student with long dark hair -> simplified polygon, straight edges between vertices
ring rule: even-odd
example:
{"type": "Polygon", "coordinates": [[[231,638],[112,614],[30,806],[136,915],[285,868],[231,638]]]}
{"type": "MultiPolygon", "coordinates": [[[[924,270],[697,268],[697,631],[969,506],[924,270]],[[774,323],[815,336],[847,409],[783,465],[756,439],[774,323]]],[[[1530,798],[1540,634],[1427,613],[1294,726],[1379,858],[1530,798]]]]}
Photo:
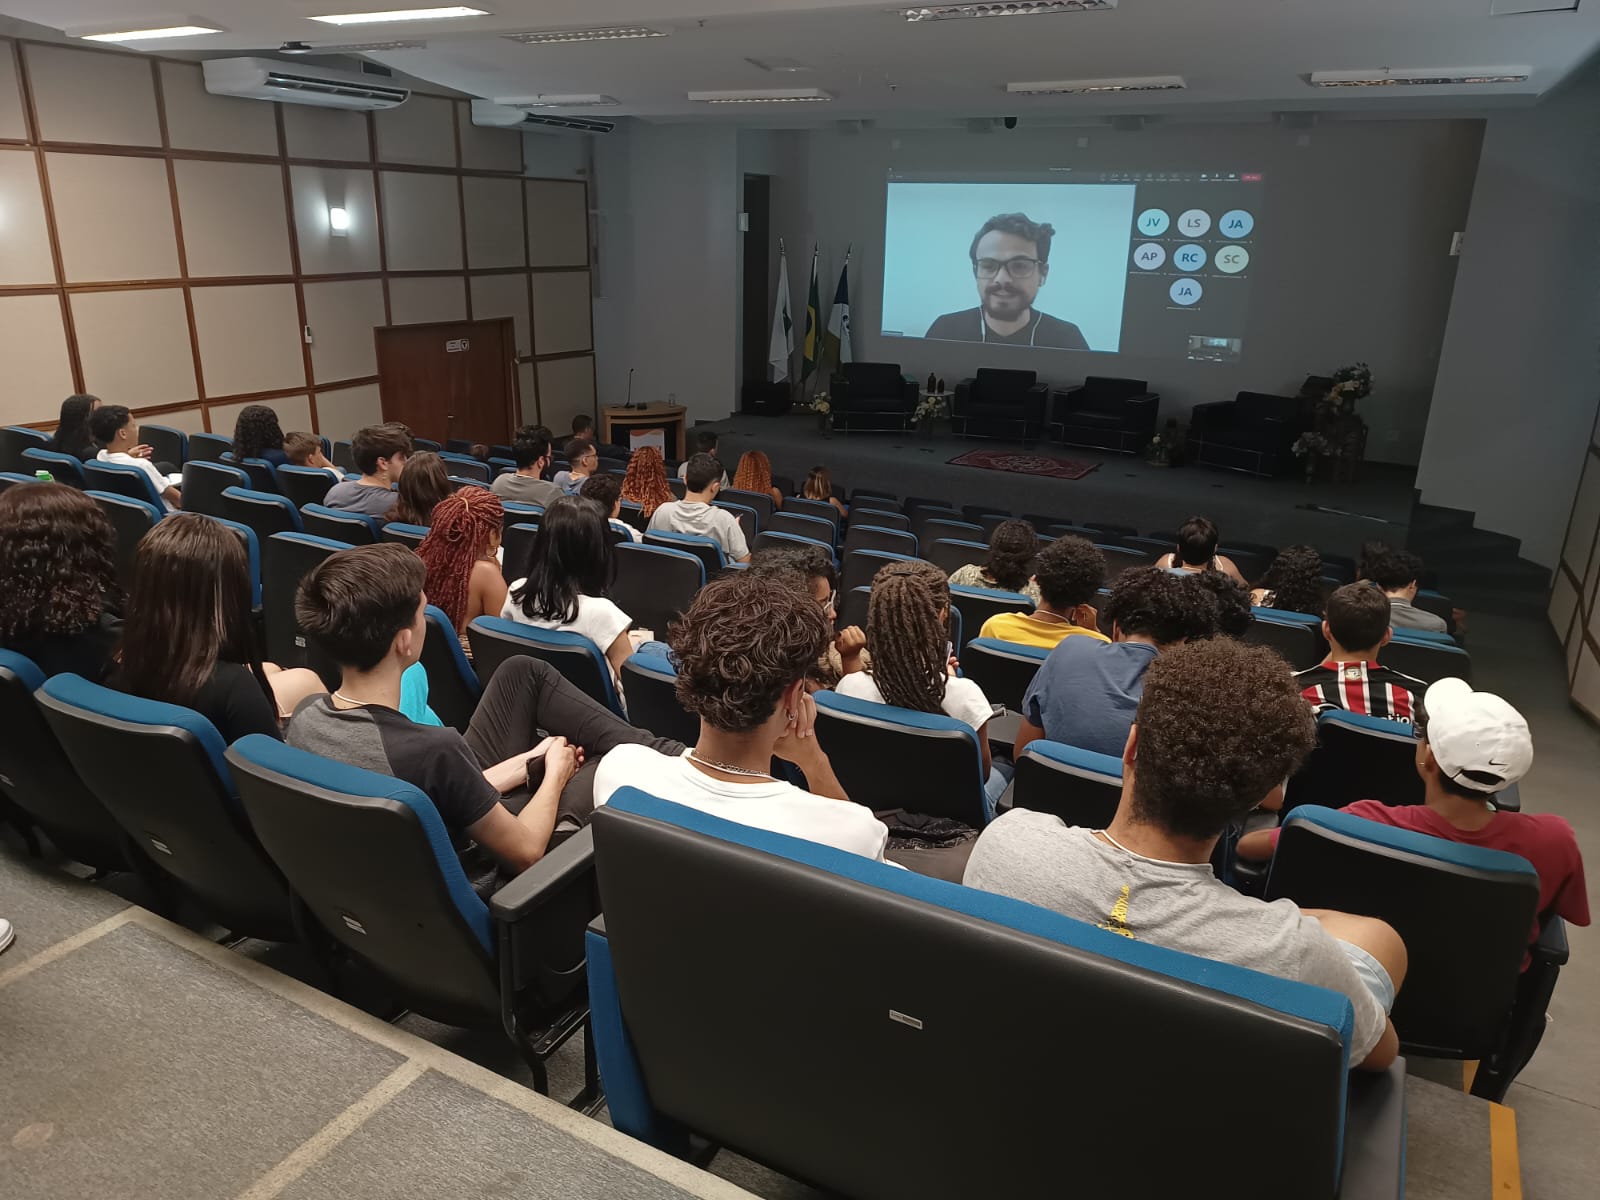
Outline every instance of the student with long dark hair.
{"type": "Polygon", "coordinates": [[[540,628],[581,633],[597,646],[616,674],[631,652],[630,617],[604,595],[613,574],[613,554],[605,516],[598,505],[580,497],[564,497],[547,507],[522,577],[513,582],[501,616],[540,628]]]}
{"type": "Polygon", "coordinates": [[[284,448],[284,436],[276,412],[266,405],[252,404],[242,409],[236,420],[232,454],[234,462],[241,462],[246,458],[262,459],[275,466],[284,465],[288,460],[284,448]]]}
{"type": "Polygon", "coordinates": [[[387,519],[393,522],[426,527],[431,526],[434,508],[452,492],[452,485],[443,461],[437,453],[426,451],[410,456],[397,485],[398,500],[387,519]]]}
{"type": "Polygon", "coordinates": [[[243,545],[231,530],[203,515],[179,514],[159,522],[139,543],[120,656],[112,680],[114,687],[134,695],[191,708],[207,718],[227,743],[252,732],[280,738],[280,723],[303,698],[325,690],[314,672],[303,669],[285,670],[264,661],[252,614],[248,564],[243,545]]]}
{"type": "Polygon", "coordinates": [[[98,397],[85,394],[69,396],[61,403],[58,425],[48,445],[50,450],[71,455],[85,462],[93,460],[100,450],[89,429],[89,416],[102,403],[98,397]]]}

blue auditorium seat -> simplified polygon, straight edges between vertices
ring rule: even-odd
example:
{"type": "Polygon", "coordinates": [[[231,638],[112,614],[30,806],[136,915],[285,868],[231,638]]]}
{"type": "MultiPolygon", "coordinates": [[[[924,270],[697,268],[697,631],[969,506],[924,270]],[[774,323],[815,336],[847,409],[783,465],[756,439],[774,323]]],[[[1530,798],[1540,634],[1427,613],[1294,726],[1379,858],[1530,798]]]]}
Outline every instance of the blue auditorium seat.
{"type": "Polygon", "coordinates": [[[424,611],[427,623],[421,663],[428,676],[430,706],[444,724],[465,733],[481,694],[479,678],[472,664],[468,661],[457,633],[447,615],[436,606],[428,605],[424,611]]]}
{"type": "Polygon", "coordinates": [[[498,617],[478,617],[469,624],[466,630],[477,674],[487,687],[497,670],[509,659],[521,655],[540,659],[554,667],[571,683],[593,699],[625,719],[626,715],[614,685],[611,670],[603,652],[587,637],[578,633],[545,629],[498,617]]]}

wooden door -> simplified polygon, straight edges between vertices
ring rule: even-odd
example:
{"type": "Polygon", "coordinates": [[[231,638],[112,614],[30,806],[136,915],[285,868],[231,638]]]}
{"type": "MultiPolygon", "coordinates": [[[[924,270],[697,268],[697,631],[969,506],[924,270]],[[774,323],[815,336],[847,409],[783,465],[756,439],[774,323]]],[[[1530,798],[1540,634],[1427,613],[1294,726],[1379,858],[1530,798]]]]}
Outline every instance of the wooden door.
{"type": "Polygon", "coordinates": [[[492,444],[508,444],[517,422],[518,406],[513,324],[509,317],[484,320],[379,327],[374,329],[383,419],[403,423],[416,435],[444,443],[454,437],[492,444]]]}

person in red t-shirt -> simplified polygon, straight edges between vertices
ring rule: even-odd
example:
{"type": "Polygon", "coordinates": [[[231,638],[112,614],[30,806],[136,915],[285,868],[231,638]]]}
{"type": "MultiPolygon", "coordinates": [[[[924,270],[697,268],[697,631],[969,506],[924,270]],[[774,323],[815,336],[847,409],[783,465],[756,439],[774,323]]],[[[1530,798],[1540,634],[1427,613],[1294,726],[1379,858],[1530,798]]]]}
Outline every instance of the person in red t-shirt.
{"type": "MultiPolygon", "coordinates": [[[[1493,795],[1521,779],[1532,765],[1533,750],[1530,732],[1522,715],[1498,695],[1473,691],[1463,679],[1443,679],[1427,688],[1417,712],[1415,726],[1419,739],[1415,765],[1425,787],[1425,804],[1391,807],[1374,800],[1360,800],[1341,810],[1372,821],[1465,844],[1516,854],[1531,863],[1538,875],[1540,887],[1538,918],[1552,912],[1575,925],[1588,926],[1590,917],[1582,859],[1571,825],[1556,814],[1499,811],[1493,806],[1493,795]]],[[[1253,859],[1270,858],[1280,832],[1275,829],[1248,834],[1238,841],[1238,856],[1253,859]]]]}
{"type": "Polygon", "coordinates": [[[1425,688],[1425,682],[1378,663],[1379,654],[1392,638],[1390,605],[1383,591],[1369,584],[1355,583],[1337,589],[1328,598],[1322,630],[1330,646],[1329,658],[1318,666],[1295,673],[1304,698],[1318,711],[1340,709],[1411,724],[1417,698],[1425,688]]]}

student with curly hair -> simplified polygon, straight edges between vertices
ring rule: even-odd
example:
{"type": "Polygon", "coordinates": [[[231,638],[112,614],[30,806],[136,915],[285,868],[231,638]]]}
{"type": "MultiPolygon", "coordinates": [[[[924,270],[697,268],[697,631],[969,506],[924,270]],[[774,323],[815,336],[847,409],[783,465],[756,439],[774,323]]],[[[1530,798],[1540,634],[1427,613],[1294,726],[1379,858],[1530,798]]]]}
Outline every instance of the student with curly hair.
{"type": "Polygon", "coordinates": [[[801,488],[801,498],[831,504],[841,518],[848,516],[849,507],[834,494],[830,471],[826,466],[818,465],[811,468],[801,488]]]}
{"type": "MultiPolygon", "coordinates": [[[[839,580],[838,571],[830,554],[820,545],[768,546],[753,553],[748,574],[783,580],[810,595],[822,610],[832,629],[836,623],[836,593],[839,580]]],[[[845,675],[864,670],[870,664],[865,633],[858,625],[835,630],[832,639],[808,681],[813,688],[834,688],[845,675]]]]}
{"type": "Polygon", "coordinates": [[[263,459],[273,466],[283,465],[288,461],[284,446],[284,436],[276,412],[267,405],[251,404],[242,409],[237,417],[231,454],[235,463],[242,463],[245,458],[263,459]]]}
{"type": "Polygon", "coordinates": [[[579,496],[596,503],[607,516],[608,527],[613,535],[613,541],[626,540],[632,542],[642,542],[642,533],[620,519],[621,507],[622,478],[608,472],[591,476],[585,480],[579,490],[579,496]]]}
{"type": "Polygon", "coordinates": [[[1176,551],[1163,556],[1154,565],[1164,569],[1194,573],[1217,571],[1231,578],[1242,586],[1247,586],[1247,582],[1231,559],[1217,553],[1220,535],[1215,525],[1204,516],[1194,516],[1185,521],[1179,530],[1176,551]]]}
{"type": "Polygon", "coordinates": [[[768,495],[775,511],[781,508],[784,499],[780,490],[773,486],[770,460],[764,452],[751,450],[741,456],[733,480],[733,489],[768,495]]]}
{"type": "Polygon", "coordinates": [[[1217,840],[1298,767],[1315,742],[1314,722],[1283,660],[1269,649],[1218,638],[1174,646],[1150,664],[1137,714],[1122,754],[1123,790],[1115,817],[1106,830],[1070,827],[1053,815],[1015,809],[989,825],[977,841],[965,871],[964,883],[1046,907],[1120,935],[1340,992],[1350,999],[1355,1015],[1348,1059],[1366,1069],[1383,1071],[1394,1060],[1400,1043],[1387,1014],[1406,973],[1406,947],[1393,929],[1381,920],[1322,910],[1302,910],[1285,898],[1268,903],[1242,895],[1215,877],[1210,862],[1217,840]]]}
{"type": "Polygon", "coordinates": [[[739,823],[808,840],[882,860],[889,830],[862,804],[850,803],[814,733],[815,705],[806,687],[806,677],[828,642],[830,626],[816,602],[780,580],[740,571],[705,586],[671,631],[671,646],[679,668],[677,694],[681,704],[701,719],[697,744],[680,755],[643,745],[621,745],[605,755],[594,777],[594,802],[598,807],[621,787],[638,787],[653,795],[739,823]],[[770,774],[774,756],[801,769],[810,790],[803,790],[770,774]]]}
{"type": "Polygon", "coordinates": [[[964,564],[949,576],[951,585],[1015,592],[1025,595],[1037,606],[1040,601],[1040,592],[1033,580],[1033,565],[1039,549],[1039,540],[1032,524],[1026,520],[1015,519],[1001,522],[991,534],[988,555],[984,564],[964,564]]]}
{"type": "Polygon", "coordinates": [[[1369,579],[1385,593],[1391,608],[1390,622],[1393,627],[1443,633],[1448,631],[1448,624],[1442,616],[1417,607],[1414,603],[1424,566],[1420,557],[1408,551],[1387,549],[1384,553],[1374,555],[1366,564],[1369,579]]]}
{"type": "Polygon", "coordinates": [[[1075,536],[1063,536],[1046,545],[1035,559],[1034,580],[1041,594],[1032,613],[1000,613],[985,621],[979,636],[1052,649],[1067,637],[1081,636],[1104,642],[1110,640],[1097,629],[1098,616],[1093,603],[1105,578],[1106,566],[1103,553],[1089,541],[1075,536]]]}
{"type": "Polygon", "coordinates": [[[61,403],[58,425],[46,447],[50,450],[71,455],[84,462],[94,460],[100,448],[90,432],[89,421],[91,415],[101,402],[97,396],[82,394],[68,397],[61,403]]]}
{"type": "Polygon", "coordinates": [[[1312,546],[1302,544],[1288,547],[1280,551],[1262,581],[1262,586],[1252,591],[1252,601],[1256,606],[1317,616],[1323,616],[1325,603],[1322,582],[1322,562],[1320,552],[1312,546]]]}
{"type": "Polygon", "coordinates": [[[1146,672],[1157,655],[1188,640],[1212,637],[1216,628],[1216,602],[1194,574],[1176,574],[1158,566],[1125,571],[1114,584],[1104,612],[1113,627],[1110,644],[1086,638],[1067,638],[1053,650],[1038,670],[1023,700],[1023,718],[1013,751],[1019,756],[1034,739],[1045,738],[1104,755],[1120,756],[1142,694],[1146,672]]]}
{"type": "Polygon", "coordinates": [[[1218,571],[1206,570],[1193,576],[1212,595],[1217,607],[1217,633],[1232,638],[1242,638],[1253,623],[1254,619],[1249,592],[1234,579],[1218,571]]]}
{"type": "Polygon", "coordinates": [[[676,499],[668,483],[662,453],[653,446],[644,446],[635,451],[629,460],[621,492],[622,499],[640,506],[647,521],[660,506],[676,499]]]}
{"type": "Polygon", "coordinates": [[[942,713],[970,726],[977,735],[990,817],[1013,774],[1008,765],[994,763],[986,729],[995,710],[976,682],[953,674],[949,626],[950,600],[947,580],[937,567],[921,561],[887,564],[874,577],[870,597],[867,648],[872,660],[867,670],[843,676],[836,689],[840,695],[927,713],[942,713]]]}
{"type": "Polygon", "coordinates": [[[435,505],[429,532],[416,551],[427,569],[425,589],[430,603],[442,609],[459,635],[464,650],[470,652],[465,630],[478,616],[500,616],[509,593],[496,553],[500,549],[504,508],[498,497],[482,488],[463,487],[435,505]]]}
{"type": "Polygon", "coordinates": [[[78,490],[56,482],[13,485],[0,495],[0,611],[0,646],[31,659],[45,674],[74,673],[96,682],[103,678],[121,635],[121,622],[116,610],[121,596],[116,577],[115,538],[109,522],[95,502],[78,490]]]}
{"type": "Polygon", "coordinates": [[[431,526],[435,509],[447,497],[452,494],[453,486],[441,456],[433,451],[424,451],[410,457],[396,487],[397,500],[387,519],[395,523],[426,527],[431,526]]]}

